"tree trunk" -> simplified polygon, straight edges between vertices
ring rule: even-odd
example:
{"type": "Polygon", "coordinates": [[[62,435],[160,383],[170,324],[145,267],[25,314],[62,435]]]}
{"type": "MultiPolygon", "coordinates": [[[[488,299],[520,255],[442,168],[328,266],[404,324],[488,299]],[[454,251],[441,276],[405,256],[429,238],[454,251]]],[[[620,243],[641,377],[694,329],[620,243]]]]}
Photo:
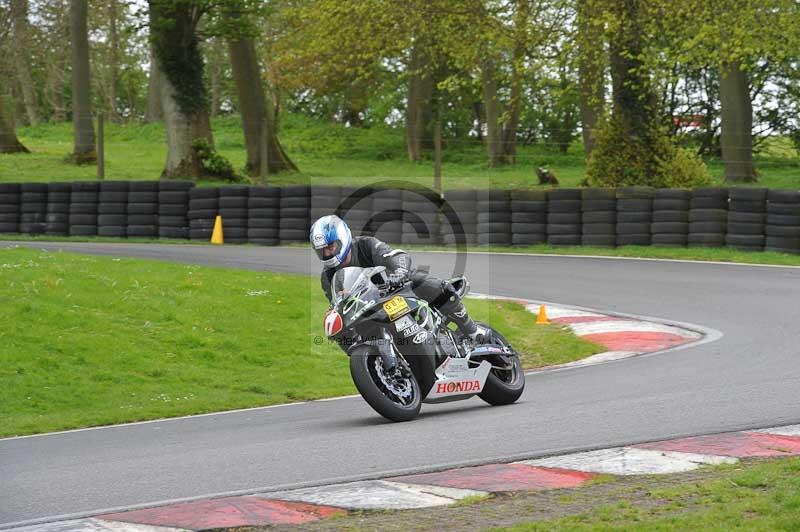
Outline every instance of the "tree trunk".
{"type": "Polygon", "coordinates": [[[168,147],[167,159],[161,178],[195,178],[203,176],[204,172],[202,163],[192,145],[196,140],[204,139],[213,147],[213,139],[207,110],[201,109],[188,113],[182,110],[176,98],[176,91],[167,76],[162,74],[159,83],[168,147]]]}
{"type": "Polygon", "coordinates": [[[487,57],[484,61],[482,70],[486,131],[485,139],[490,168],[503,165],[502,131],[502,127],[500,123],[500,117],[502,112],[500,103],[498,97],[498,83],[496,79],[494,61],[487,57]]]}
{"type": "Polygon", "coordinates": [[[752,182],[757,180],[753,163],[752,120],[753,113],[747,74],[741,69],[739,64],[726,64],[721,68],[720,85],[721,117],[721,146],[725,181],[730,182],[752,182]]]}
{"type": "Polygon", "coordinates": [[[150,46],[150,65],[148,81],[146,107],[144,121],[149,123],[163,120],[163,111],[161,101],[161,79],[162,75],[158,67],[154,49],[152,43],[150,46]]]}
{"type": "Polygon", "coordinates": [[[200,52],[197,28],[202,13],[189,3],[177,3],[166,0],[149,0],[151,38],[155,51],[153,64],[157,66],[161,100],[167,134],[168,151],[162,178],[198,178],[205,174],[202,162],[193,144],[197,141],[204,141],[213,148],[213,138],[209,121],[207,88],[204,83],[203,60],[200,52]]]}
{"type": "Polygon", "coordinates": [[[118,9],[117,0],[109,0],[108,6],[110,51],[109,58],[109,75],[108,90],[107,94],[108,98],[108,103],[109,119],[113,121],[117,121],[119,117],[117,113],[117,99],[116,90],[118,82],[119,54],[118,17],[118,9]]]}
{"type": "Polygon", "coordinates": [[[0,153],[17,153],[22,152],[26,153],[30,151],[23,145],[19,141],[15,133],[12,108],[8,99],[4,97],[0,97],[0,153]]]}
{"type": "Polygon", "coordinates": [[[223,48],[224,44],[221,38],[214,38],[211,44],[210,62],[209,66],[210,72],[211,98],[211,116],[216,117],[219,113],[221,104],[222,86],[222,64],[224,60],[223,56],[224,54],[223,48]]]}
{"type": "Polygon", "coordinates": [[[580,114],[585,154],[585,159],[588,160],[594,147],[594,130],[603,114],[605,95],[605,87],[604,78],[605,64],[603,56],[602,37],[603,26],[596,22],[601,10],[598,9],[597,0],[578,0],[578,44],[579,98],[580,114]]]}
{"type": "Polygon", "coordinates": [[[28,38],[29,34],[28,5],[28,0],[11,0],[10,5],[11,17],[14,29],[12,43],[15,68],[22,89],[23,99],[29,123],[34,125],[41,122],[37,101],[35,86],[31,75],[28,38]]]}
{"type": "Polygon", "coordinates": [[[529,0],[519,0],[516,4],[514,19],[514,46],[512,54],[510,98],[507,107],[507,116],[502,129],[501,144],[502,164],[514,165],[516,161],[517,134],[522,106],[522,82],[527,45],[527,30],[529,21],[530,9],[529,0]]]}
{"type": "Polygon", "coordinates": [[[641,9],[641,0],[621,0],[615,4],[615,15],[619,21],[620,27],[612,38],[610,47],[613,100],[613,113],[619,118],[626,136],[636,140],[650,133],[657,121],[656,114],[656,97],[649,78],[641,59],[643,52],[642,36],[644,33],[641,9]]]}
{"type": "Polygon", "coordinates": [[[272,173],[298,169],[287,156],[278,140],[274,119],[275,114],[271,99],[265,96],[264,86],[253,39],[249,38],[230,38],[228,42],[230,60],[237,89],[240,111],[247,150],[247,169],[251,176],[257,175],[261,165],[261,147],[264,140],[262,136],[262,122],[266,120],[268,172],[272,173]]]}
{"type": "Polygon", "coordinates": [[[79,164],[96,162],[94,129],[92,120],[89,51],[87,25],[87,0],[70,0],[70,29],[72,48],[72,80],[74,141],[73,160],[79,164]]]}
{"type": "Polygon", "coordinates": [[[422,158],[423,147],[430,144],[431,138],[429,134],[431,114],[431,108],[434,86],[434,80],[429,68],[427,59],[417,46],[411,49],[409,70],[408,93],[405,124],[406,140],[408,154],[410,162],[419,162],[422,158]]]}

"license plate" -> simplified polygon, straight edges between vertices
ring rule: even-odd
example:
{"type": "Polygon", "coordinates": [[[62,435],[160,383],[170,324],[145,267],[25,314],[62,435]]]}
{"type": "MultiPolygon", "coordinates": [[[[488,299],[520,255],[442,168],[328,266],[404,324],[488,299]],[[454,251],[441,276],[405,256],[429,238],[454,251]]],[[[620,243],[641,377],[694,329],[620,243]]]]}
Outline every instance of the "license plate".
{"type": "Polygon", "coordinates": [[[410,310],[407,302],[403,296],[397,296],[383,304],[383,308],[391,321],[393,321],[409,312],[410,310]]]}

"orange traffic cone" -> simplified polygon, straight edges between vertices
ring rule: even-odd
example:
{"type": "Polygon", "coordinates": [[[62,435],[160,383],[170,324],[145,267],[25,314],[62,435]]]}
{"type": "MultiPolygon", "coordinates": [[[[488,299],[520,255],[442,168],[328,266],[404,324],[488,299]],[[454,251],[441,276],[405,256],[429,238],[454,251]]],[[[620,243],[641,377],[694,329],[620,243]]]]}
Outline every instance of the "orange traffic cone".
{"type": "Polygon", "coordinates": [[[212,235],[211,239],[211,243],[221,245],[224,243],[223,231],[222,222],[222,217],[218,215],[216,217],[212,235]]]}
{"type": "Polygon", "coordinates": [[[545,305],[541,304],[539,309],[537,317],[536,322],[537,325],[548,324],[550,323],[547,317],[545,305]]]}

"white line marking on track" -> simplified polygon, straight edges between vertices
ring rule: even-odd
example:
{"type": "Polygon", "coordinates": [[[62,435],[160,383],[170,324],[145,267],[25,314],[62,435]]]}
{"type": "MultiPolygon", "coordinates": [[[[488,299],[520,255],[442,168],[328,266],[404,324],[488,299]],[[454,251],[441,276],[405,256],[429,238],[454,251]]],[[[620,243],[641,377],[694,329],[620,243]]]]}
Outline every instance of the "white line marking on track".
{"type": "Polygon", "coordinates": [[[183,529],[147,525],[114,521],[109,521],[92,518],[75,520],[54,522],[25,526],[9,529],[15,532],[183,532],[183,529]]]}
{"type": "Polygon", "coordinates": [[[791,436],[795,436],[800,437],[800,424],[792,425],[780,427],[773,427],[765,429],[755,430],[749,432],[763,433],[776,435],[791,436]]]}
{"type": "Polygon", "coordinates": [[[607,321],[585,322],[570,324],[570,327],[576,335],[583,336],[591,334],[634,332],[657,332],[673,334],[689,339],[699,338],[701,336],[694,332],[664,324],[644,321],[624,320],[619,320],[615,321],[607,321]]]}

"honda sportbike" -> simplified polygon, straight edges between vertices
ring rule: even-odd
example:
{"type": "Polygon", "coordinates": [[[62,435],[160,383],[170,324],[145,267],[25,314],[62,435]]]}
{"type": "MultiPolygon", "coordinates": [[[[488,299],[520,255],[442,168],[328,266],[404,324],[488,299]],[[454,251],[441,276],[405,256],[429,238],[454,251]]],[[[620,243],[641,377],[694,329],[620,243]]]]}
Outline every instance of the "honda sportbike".
{"type": "MultiPolygon", "coordinates": [[[[368,268],[348,267],[337,271],[332,280],[332,306],[325,315],[324,323],[327,336],[338,342],[350,357],[351,376],[360,394],[375,411],[393,421],[413,420],[419,413],[422,403],[436,403],[467,399],[476,395],[491,405],[505,405],[515,402],[524,390],[525,379],[519,355],[500,333],[484,323],[477,323],[484,340],[476,344],[452,327],[450,322],[436,306],[415,295],[413,279],[398,287],[389,285],[384,266],[368,268]]],[[[450,297],[464,297],[469,289],[467,279],[460,276],[446,284],[450,297]]]]}

